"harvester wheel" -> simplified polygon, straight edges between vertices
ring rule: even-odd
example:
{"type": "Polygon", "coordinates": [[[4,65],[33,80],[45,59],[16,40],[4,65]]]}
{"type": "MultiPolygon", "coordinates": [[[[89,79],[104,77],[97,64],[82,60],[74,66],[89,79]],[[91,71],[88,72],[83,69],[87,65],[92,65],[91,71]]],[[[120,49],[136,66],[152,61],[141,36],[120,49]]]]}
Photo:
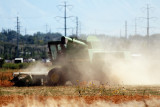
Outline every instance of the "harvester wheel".
{"type": "Polygon", "coordinates": [[[64,76],[62,72],[64,72],[59,68],[54,68],[49,71],[47,79],[48,79],[48,85],[53,85],[51,86],[60,85],[64,85],[65,83],[65,81],[64,76]]]}

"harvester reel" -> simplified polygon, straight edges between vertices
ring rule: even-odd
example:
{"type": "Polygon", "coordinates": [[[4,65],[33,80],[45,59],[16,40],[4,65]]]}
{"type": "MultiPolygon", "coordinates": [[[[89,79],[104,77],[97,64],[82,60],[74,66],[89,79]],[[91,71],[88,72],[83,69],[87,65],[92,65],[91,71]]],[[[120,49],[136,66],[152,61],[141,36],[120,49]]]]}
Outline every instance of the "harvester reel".
{"type": "Polygon", "coordinates": [[[32,79],[30,75],[27,75],[23,78],[21,78],[21,74],[18,75],[11,80],[11,82],[14,82],[15,83],[14,86],[28,86],[32,85],[33,80],[32,79]]]}
{"type": "Polygon", "coordinates": [[[53,85],[51,86],[60,85],[64,85],[65,84],[65,80],[64,76],[62,72],[64,72],[59,68],[54,68],[49,71],[47,79],[48,79],[48,85],[53,85]]]}

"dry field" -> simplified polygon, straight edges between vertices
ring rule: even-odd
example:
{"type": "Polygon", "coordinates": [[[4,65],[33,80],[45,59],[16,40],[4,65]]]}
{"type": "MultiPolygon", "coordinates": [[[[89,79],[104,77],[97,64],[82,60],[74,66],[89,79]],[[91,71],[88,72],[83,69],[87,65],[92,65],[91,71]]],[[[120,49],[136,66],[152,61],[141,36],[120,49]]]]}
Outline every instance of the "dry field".
{"type": "Polygon", "coordinates": [[[0,68],[0,86],[6,87],[11,86],[14,84],[9,81],[13,78],[12,73],[13,72],[20,72],[23,70],[11,70],[13,69],[5,70],[1,70],[0,68]]]}
{"type": "Polygon", "coordinates": [[[126,107],[131,106],[136,107],[134,106],[147,107],[151,106],[153,107],[158,106],[156,107],[160,106],[160,86],[136,86],[116,85],[112,86],[108,85],[100,85],[98,86],[93,83],[86,85],[86,82],[79,82],[78,80],[78,85],[72,86],[57,86],[53,87],[47,86],[25,87],[16,87],[12,86],[13,84],[8,80],[12,79],[12,73],[10,72],[1,72],[0,75],[0,106],[15,107],[28,107],[32,106],[35,107],[40,106],[53,107],[53,105],[56,107],[71,107],[69,106],[75,107],[73,106],[81,107],[92,106],[96,107],[103,106],[105,107],[116,106],[126,107]]]}
{"type": "Polygon", "coordinates": [[[12,73],[13,72],[0,72],[0,86],[6,87],[14,85],[13,84],[12,82],[11,84],[10,80],[13,78],[12,73]]]}
{"type": "MultiPolygon", "coordinates": [[[[0,106],[14,106],[19,105],[19,107],[23,106],[28,107],[32,105],[37,106],[42,103],[45,107],[49,102],[57,105],[56,107],[62,107],[58,104],[63,105],[69,104],[72,103],[76,104],[71,106],[80,106],[82,103],[89,106],[98,102],[102,104],[111,104],[110,107],[114,104],[125,104],[129,103],[129,106],[132,101],[133,101],[139,104],[146,105],[141,107],[148,107],[149,105],[154,103],[149,103],[149,101],[151,102],[152,100],[158,102],[160,101],[160,87],[158,86],[92,86],[94,85],[88,86],[81,86],[77,85],[79,86],[62,86],[50,87],[46,86],[30,87],[0,87],[0,106]],[[26,100],[28,103],[30,104],[26,104],[26,100]],[[62,103],[65,102],[67,103],[62,103]]],[[[160,103],[155,103],[159,106],[160,106],[160,103]]]]}

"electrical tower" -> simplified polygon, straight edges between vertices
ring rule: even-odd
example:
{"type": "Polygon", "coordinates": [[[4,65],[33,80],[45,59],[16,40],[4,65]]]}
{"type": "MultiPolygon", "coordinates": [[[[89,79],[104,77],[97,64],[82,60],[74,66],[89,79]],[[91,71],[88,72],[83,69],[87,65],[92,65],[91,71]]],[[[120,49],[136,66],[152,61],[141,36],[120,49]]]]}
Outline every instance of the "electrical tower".
{"type": "Polygon", "coordinates": [[[64,3],[64,36],[67,36],[67,24],[66,20],[67,22],[66,17],[67,19],[66,14],[66,8],[67,6],[65,1],[64,3]]]}
{"type": "Polygon", "coordinates": [[[79,26],[78,21],[78,17],[76,17],[76,35],[78,38],[78,30],[79,26]]]}
{"type": "Polygon", "coordinates": [[[149,8],[150,10],[148,3],[147,5],[147,32],[148,44],[149,42],[149,37],[150,25],[150,18],[149,13],[150,15],[149,11],[150,13],[149,8]]]}
{"type": "Polygon", "coordinates": [[[19,47],[19,38],[20,30],[20,26],[19,17],[17,17],[17,24],[16,29],[17,27],[17,34],[16,32],[17,36],[17,56],[16,56],[18,59],[19,55],[19,49],[18,51],[19,47]]]}
{"type": "Polygon", "coordinates": [[[146,8],[144,8],[148,11],[146,13],[146,17],[142,17],[145,19],[146,19],[146,30],[147,44],[149,48],[150,42],[150,19],[154,18],[155,17],[150,17],[150,9],[153,8],[149,6],[149,5],[148,3],[146,8]]]}
{"type": "Polygon", "coordinates": [[[68,30],[67,25],[67,18],[70,18],[72,16],[67,17],[67,7],[71,6],[73,5],[67,5],[66,1],[65,0],[64,5],[57,5],[63,7],[64,7],[64,17],[60,17],[63,18],[64,18],[64,36],[67,36],[67,28],[68,30]]]}

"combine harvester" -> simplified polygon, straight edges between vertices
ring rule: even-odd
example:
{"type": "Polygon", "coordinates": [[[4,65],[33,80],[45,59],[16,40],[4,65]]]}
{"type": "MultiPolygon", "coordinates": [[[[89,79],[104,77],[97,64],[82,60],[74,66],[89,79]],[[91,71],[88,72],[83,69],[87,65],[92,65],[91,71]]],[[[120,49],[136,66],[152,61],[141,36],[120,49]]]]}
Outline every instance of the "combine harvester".
{"type": "Polygon", "coordinates": [[[80,81],[99,80],[97,81],[103,82],[103,78],[105,78],[105,74],[104,76],[102,70],[104,62],[104,61],[108,60],[108,62],[110,61],[112,57],[116,58],[125,59],[128,57],[128,52],[122,52],[118,51],[110,52],[105,51],[100,44],[100,41],[95,36],[91,36],[87,38],[87,42],[85,41],[76,40],[76,39],[68,37],[61,37],[61,40],[48,42],[49,54],[51,61],[55,67],[48,72],[17,72],[13,73],[14,78],[10,81],[14,82],[15,86],[23,86],[44,85],[49,85],[53,86],[58,85],[64,85],[67,81],[71,81],[73,83],[71,84],[76,84],[77,80],[80,81]],[[92,76],[92,74],[96,75],[97,76],[92,76]]]}

